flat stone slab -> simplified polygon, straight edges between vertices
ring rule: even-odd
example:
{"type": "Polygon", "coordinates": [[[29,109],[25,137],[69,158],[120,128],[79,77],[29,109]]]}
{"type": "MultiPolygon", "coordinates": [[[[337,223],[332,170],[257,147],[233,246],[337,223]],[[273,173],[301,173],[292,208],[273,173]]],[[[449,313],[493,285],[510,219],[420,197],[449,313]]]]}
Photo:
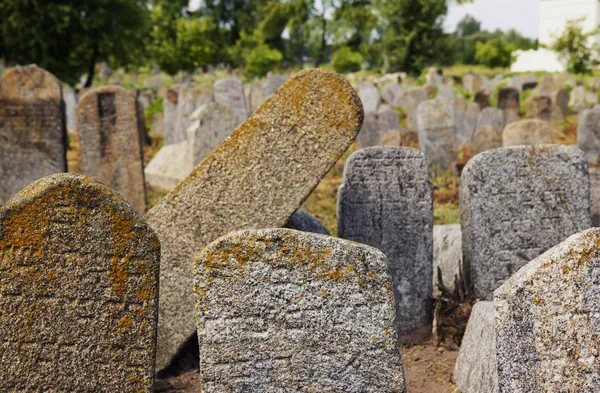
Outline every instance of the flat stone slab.
{"type": "Polygon", "coordinates": [[[113,392],[152,392],[158,306],[158,281],[161,245],[153,231],[131,205],[115,192],[88,177],[71,173],[48,176],[28,186],[0,208],[0,323],[0,390],[6,392],[88,392],[101,390],[113,392]]]}
{"type": "Polygon", "coordinates": [[[171,190],[188,176],[192,169],[188,157],[188,146],[187,142],[183,142],[175,144],[164,145],[157,153],[144,169],[145,179],[150,186],[156,187],[165,190],[171,190]]]}
{"type": "Polygon", "coordinates": [[[362,106],[354,89],[340,75],[324,70],[308,70],[296,74],[281,87],[239,127],[195,168],[190,175],[146,215],[161,240],[161,297],[159,317],[157,367],[162,369],[194,331],[194,318],[191,265],[193,254],[218,237],[234,230],[283,226],[354,140],[363,120],[362,106]]]}
{"type": "Polygon", "coordinates": [[[196,259],[194,269],[194,283],[200,351],[200,371],[204,392],[257,392],[268,391],[372,393],[405,393],[405,384],[398,340],[395,330],[393,300],[386,257],[378,250],[367,246],[331,237],[283,229],[268,229],[237,232],[218,239],[203,250],[196,259]]]}
{"type": "Polygon", "coordinates": [[[469,161],[463,170],[460,188],[460,207],[464,264],[470,268],[470,276],[476,298],[491,299],[493,291],[528,262],[573,234],[591,227],[588,166],[583,152],[573,146],[551,145],[534,146],[516,146],[492,150],[479,154],[469,161]]]}

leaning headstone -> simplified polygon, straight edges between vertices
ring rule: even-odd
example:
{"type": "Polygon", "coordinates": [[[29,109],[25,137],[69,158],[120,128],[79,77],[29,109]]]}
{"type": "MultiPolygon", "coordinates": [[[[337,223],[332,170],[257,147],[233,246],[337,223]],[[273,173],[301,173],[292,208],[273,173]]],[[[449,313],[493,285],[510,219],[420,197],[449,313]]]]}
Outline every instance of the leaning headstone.
{"type": "Polygon", "coordinates": [[[90,90],[82,96],[77,109],[77,119],[79,139],[81,150],[81,161],[83,173],[96,179],[119,193],[126,199],[141,213],[145,213],[146,205],[142,138],[137,109],[138,111],[136,92],[116,85],[111,85],[90,90]]]}
{"type": "Polygon", "coordinates": [[[34,65],[23,67],[8,68],[0,80],[0,204],[5,202],[23,188],[39,178],[52,174],[66,171],[66,125],[64,119],[64,106],[61,95],[61,86],[58,80],[50,73],[34,65]]]}
{"type": "Polygon", "coordinates": [[[380,95],[379,91],[377,87],[374,83],[366,81],[362,81],[358,86],[359,96],[363,105],[365,113],[376,112],[379,106],[380,100],[380,95]]]}
{"type": "Polygon", "coordinates": [[[462,118],[462,123],[457,123],[457,146],[467,145],[471,144],[475,132],[477,128],[477,124],[481,111],[479,105],[475,102],[470,102],[464,115],[462,118]]]}
{"type": "Polygon", "coordinates": [[[62,84],[62,92],[63,98],[65,105],[65,112],[67,132],[71,134],[76,133],[77,125],[76,117],[77,101],[77,95],[74,89],[69,86],[65,84],[62,84]]]}
{"type": "Polygon", "coordinates": [[[239,229],[283,226],[289,218],[354,140],[362,123],[363,113],[360,101],[353,88],[340,75],[319,69],[299,72],[281,87],[243,124],[239,127],[195,168],[191,174],[147,214],[148,220],[157,232],[161,241],[161,297],[159,317],[157,364],[158,369],[163,368],[180,347],[192,334],[194,330],[191,260],[193,253],[223,234],[239,229]]]}
{"type": "Polygon", "coordinates": [[[432,300],[432,237],[433,215],[432,206],[433,190],[429,178],[428,166],[423,153],[416,149],[401,147],[373,147],[359,150],[349,157],[344,168],[343,182],[338,191],[338,237],[370,245],[379,249],[385,253],[389,262],[396,307],[396,322],[399,335],[404,336],[421,335],[431,322],[432,300]]]}
{"type": "Polygon", "coordinates": [[[449,225],[433,225],[433,295],[437,296],[441,294],[438,288],[438,266],[442,273],[442,281],[445,287],[451,290],[455,289],[455,278],[459,277],[462,266],[462,237],[460,224],[453,224],[449,225]]]}
{"type": "Polygon", "coordinates": [[[109,392],[152,392],[158,304],[158,279],[160,247],[157,237],[147,224],[123,198],[103,185],[84,176],[70,173],[45,177],[25,188],[0,209],[0,258],[3,264],[0,269],[2,314],[0,318],[1,351],[0,362],[0,390],[7,392],[85,392],[98,391],[99,387],[109,392]]]}
{"type": "Polygon", "coordinates": [[[485,151],[498,148],[502,146],[502,134],[497,132],[493,126],[489,125],[484,125],[475,132],[471,141],[472,151],[473,156],[485,151]]]}
{"type": "Polygon", "coordinates": [[[226,138],[237,125],[237,119],[234,113],[229,107],[213,102],[202,106],[191,115],[191,125],[187,132],[187,137],[188,149],[187,158],[190,162],[188,166],[192,168],[197,165],[226,138]]]}
{"type": "Polygon", "coordinates": [[[463,243],[464,264],[470,268],[470,276],[476,298],[491,299],[493,291],[528,262],[567,237],[591,226],[588,166],[583,152],[574,147],[558,145],[541,145],[536,146],[516,146],[487,151],[476,156],[468,162],[462,173],[460,189],[460,208],[463,243]]]}
{"type": "Polygon", "coordinates": [[[477,123],[477,130],[484,126],[492,126],[499,135],[504,128],[506,123],[504,112],[500,109],[495,108],[491,107],[487,107],[481,111],[477,123]]]}
{"type": "Polygon", "coordinates": [[[460,388],[462,393],[499,393],[496,353],[496,337],[494,313],[494,303],[490,301],[479,301],[473,307],[461,345],[454,372],[455,384],[460,388]]]}
{"type": "Polygon", "coordinates": [[[243,123],[248,117],[248,108],[245,97],[242,81],[235,78],[228,78],[226,79],[216,81],[213,85],[215,102],[229,107],[235,113],[238,124],[243,123]]]}
{"type": "Polygon", "coordinates": [[[398,113],[392,109],[388,109],[383,111],[366,113],[364,119],[363,125],[357,139],[361,148],[372,146],[376,146],[383,136],[391,130],[395,130],[399,128],[400,120],[398,113]]]}
{"type": "Polygon", "coordinates": [[[494,294],[498,380],[501,393],[516,392],[596,392],[600,382],[598,344],[600,338],[598,274],[600,255],[600,229],[595,228],[574,235],[529,263],[501,286],[494,294]]]}
{"type": "Polygon", "coordinates": [[[509,124],[504,130],[502,134],[502,146],[527,145],[552,144],[552,136],[550,127],[548,123],[542,120],[536,119],[525,119],[509,124]]]}
{"type": "Polygon", "coordinates": [[[445,171],[451,169],[456,161],[456,148],[457,150],[455,115],[453,102],[445,99],[426,100],[420,104],[418,108],[417,114],[418,136],[421,150],[424,152],[428,162],[434,171],[445,171]]]}
{"type": "Polygon", "coordinates": [[[504,112],[504,117],[506,120],[506,124],[509,124],[518,120],[519,118],[520,107],[519,92],[516,88],[500,88],[498,95],[498,108],[504,112]]]}
{"type": "Polygon", "coordinates": [[[585,152],[588,162],[594,164],[599,163],[600,151],[600,108],[594,108],[592,109],[584,110],[579,116],[578,132],[577,137],[577,145],[581,150],[585,152]]]}
{"type": "Polygon", "coordinates": [[[590,197],[591,213],[592,227],[600,227],[600,167],[590,165],[589,169],[590,183],[590,197]]]}
{"type": "Polygon", "coordinates": [[[292,229],[300,231],[321,234],[326,235],[330,235],[329,231],[325,228],[321,222],[315,217],[302,208],[300,208],[289,218],[284,227],[285,228],[292,229]]]}
{"type": "Polygon", "coordinates": [[[177,119],[178,91],[174,88],[168,88],[163,100],[164,128],[164,138],[163,142],[165,146],[181,142],[180,138],[178,138],[176,133],[177,119]]]}
{"type": "Polygon", "coordinates": [[[397,335],[395,331],[393,301],[386,258],[378,249],[326,236],[304,233],[287,229],[266,229],[236,232],[220,238],[201,251],[194,263],[194,280],[202,388],[205,393],[230,392],[288,391],[361,393],[376,392],[405,393],[405,382],[397,335]]]}

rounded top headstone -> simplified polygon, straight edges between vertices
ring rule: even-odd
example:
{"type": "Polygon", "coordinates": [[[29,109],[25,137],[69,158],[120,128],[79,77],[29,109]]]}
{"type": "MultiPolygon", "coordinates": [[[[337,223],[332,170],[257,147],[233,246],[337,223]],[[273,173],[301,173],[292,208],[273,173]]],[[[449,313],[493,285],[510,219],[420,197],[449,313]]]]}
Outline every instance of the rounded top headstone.
{"type": "Polygon", "coordinates": [[[49,72],[34,65],[27,66],[19,66],[8,69],[0,79],[0,99],[4,100],[19,101],[61,101],[61,87],[57,78],[49,72]]]}

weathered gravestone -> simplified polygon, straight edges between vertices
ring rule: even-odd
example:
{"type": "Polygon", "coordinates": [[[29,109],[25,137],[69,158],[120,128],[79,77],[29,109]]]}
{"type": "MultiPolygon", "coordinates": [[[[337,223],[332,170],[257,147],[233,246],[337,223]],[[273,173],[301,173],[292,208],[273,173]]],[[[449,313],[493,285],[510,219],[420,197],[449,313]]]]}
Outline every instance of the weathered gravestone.
{"type": "Polygon", "coordinates": [[[65,84],[62,84],[62,88],[63,100],[65,104],[65,115],[67,131],[69,133],[76,133],[77,124],[76,119],[77,98],[77,94],[74,89],[69,86],[65,84]]]}
{"type": "Polygon", "coordinates": [[[568,236],[590,227],[590,207],[588,167],[583,153],[575,147],[556,145],[540,145],[536,146],[517,146],[497,149],[479,154],[469,161],[462,172],[460,191],[460,209],[463,238],[463,252],[465,265],[470,268],[470,274],[475,296],[481,299],[490,299],[494,290],[528,262],[568,236]]]}
{"type": "Polygon", "coordinates": [[[248,84],[244,86],[244,91],[247,104],[248,107],[251,112],[255,111],[266,100],[267,96],[265,91],[261,82],[253,82],[255,83],[248,84]]]}
{"type": "Polygon", "coordinates": [[[380,95],[379,91],[377,87],[374,83],[366,81],[362,81],[358,86],[359,94],[365,113],[376,112],[379,107],[380,99],[380,95]]]}
{"type": "Polygon", "coordinates": [[[157,152],[153,158],[144,169],[144,173],[146,181],[150,186],[159,188],[165,190],[171,190],[179,183],[189,175],[193,168],[191,165],[191,160],[188,159],[188,151],[189,147],[187,142],[182,142],[175,144],[165,145],[157,152]]]}
{"type": "Polygon", "coordinates": [[[184,142],[187,138],[187,132],[192,122],[192,115],[197,108],[209,104],[213,102],[212,91],[207,89],[201,89],[186,87],[179,90],[177,109],[177,118],[175,128],[175,143],[184,142]]]}
{"type": "Polygon", "coordinates": [[[151,136],[156,137],[164,137],[164,132],[165,126],[164,121],[164,117],[163,113],[156,113],[153,118],[150,133],[151,136]]]}
{"type": "Polygon", "coordinates": [[[378,145],[378,143],[385,134],[392,130],[396,130],[399,128],[400,120],[398,113],[390,108],[383,111],[366,113],[362,127],[357,139],[361,148],[378,145]]]}
{"type": "Polygon", "coordinates": [[[504,113],[501,109],[491,107],[487,107],[482,110],[478,118],[477,125],[477,130],[484,126],[492,126],[499,135],[506,125],[506,121],[504,113]]]}
{"type": "Polygon", "coordinates": [[[401,336],[417,334],[431,322],[432,300],[432,237],[433,215],[432,206],[433,190],[429,180],[429,172],[423,153],[416,149],[401,147],[374,147],[360,150],[352,154],[345,164],[343,180],[338,193],[338,237],[370,245],[379,249],[385,253],[389,262],[396,305],[396,320],[398,332],[401,336]]]}
{"type": "Polygon", "coordinates": [[[524,119],[507,125],[502,134],[502,146],[527,145],[552,144],[552,136],[550,127],[548,123],[542,120],[536,119],[524,119]]]}
{"type": "Polygon", "coordinates": [[[589,104],[588,99],[588,94],[584,86],[576,86],[571,92],[569,100],[569,106],[572,107],[575,113],[579,113],[588,108],[589,104]]]}
{"type": "Polygon", "coordinates": [[[234,78],[227,78],[225,79],[216,81],[213,85],[215,102],[229,107],[235,113],[238,123],[238,125],[244,122],[248,117],[248,106],[245,98],[243,85],[241,80],[234,78]]]}
{"type": "Polygon", "coordinates": [[[520,96],[519,91],[515,88],[500,88],[498,95],[498,108],[504,112],[504,116],[507,124],[517,121],[519,119],[520,105],[520,96]]]}
{"type": "Polygon", "coordinates": [[[289,218],[284,227],[285,228],[297,230],[299,231],[315,233],[319,234],[330,235],[329,231],[325,228],[321,222],[315,217],[302,208],[300,208],[289,218]]]}
{"type": "Polygon", "coordinates": [[[267,97],[274,93],[274,92],[286,82],[288,78],[286,76],[282,75],[274,74],[270,74],[267,78],[263,85],[266,96],[267,97]]]}
{"type": "Polygon", "coordinates": [[[159,369],[165,366],[178,349],[194,332],[191,260],[193,253],[223,234],[239,229],[283,226],[289,218],[354,140],[363,120],[363,113],[360,101],[352,87],[339,75],[323,70],[306,70],[295,75],[279,89],[243,124],[239,127],[195,168],[191,174],[147,214],[148,220],[157,232],[161,241],[161,297],[159,319],[157,365],[159,369]]]}
{"type": "Polygon", "coordinates": [[[188,167],[192,168],[196,166],[236,128],[237,124],[237,119],[234,113],[229,107],[216,103],[211,103],[201,106],[191,117],[191,126],[188,130],[187,145],[188,149],[187,158],[189,161],[188,167]]]}
{"type": "Polygon", "coordinates": [[[598,348],[600,337],[600,317],[598,313],[600,298],[598,279],[600,275],[600,229],[595,228],[574,235],[529,263],[501,286],[494,294],[498,380],[501,393],[574,392],[596,392],[600,384],[600,362],[598,348]]]}
{"type": "Polygon", "coordinates": [[[547,121],[556,122],[562,120],[564,117],[561,110],[558,106],[553,105],[552,98],[548,96],[531,96],[529,104],[529,115],[532,117],[541,119],[547,121]]]}
{"type": "Polygon", "coordinates": [[[455,100],[456,98],[456,92],[452,87],[445,85],[440,85],[438,88],[438,97],[443,98],[450,100],[455,100]]]}
{"type": "Polygon", "coordinates": [[[567,116],[568,114],[570,96],[567,90],[563,89],[560,89],[553,92],[551,98],[552,96],[552,101],[554,106],[558,107],[563,118],[567,116]]]}
{"type": "Polygon", "coordinates": [[[457,146],[459,146],[471,144],[474,134],[477,128],[477,124],[479,117],[481,111],[479,105],[475,102],[470,102],[467,107],[466,111],[462,117],[462,122],[460,123],[457,122],[457,146]]]}
{"type": "Polygon", "coordinates": [[[577,141],[577,145],[581,150],[585,152],[588,162],[595,164],[599,163],[600,151],[600,107],[595,107],[595,108],[584,111],[580,113],[579,118],[577,141]]]}
{"type": "Polygon", "coordinates": [[[283,229],[267,229],[237,232],[221,238],[212,243],[199,254],[194,265],[194,275],[202,387],[205,393],[233,392],[292,391],[296,392],[405,393],[405,382],[397,335],[395,330],[393,300],[386,257],[379,250],[363,245],[335,238],[283,229]]]}
{"type": "Polygon", "coordinates": [[[511,78],[509,83],[510,87],[517,89],[519,92],[520,94],[523,90],[523,85],[525,82],[524,78],[521,76],[517,75],[512,77],[511,78]]]}
{"type": "Polygon", "coordinates": [[[408,128],[412,130],[417,130],[417,114],[419,105],[426,100],[428,96],[427,91],[423,88],[417,87],[413,87],[408,89],[405,94],[401,95],[396,101],[397,106],[403,109],[407,115],[407,119],[406,123],[408,128]]]}
{"type": "Polygon", "coordinates": [[[163,142],[165,146],[178,143],[182,141],[180,137],[177,136],[176,131],[177,122],[178,92],[175,88],[168,88],[164,97],[163,102],[164,124],[164,138],[163,142]]]}
{"type": "Polygon", "coordinates": [[[19,193],[0,209],[0,306],[2,313],[0,320],[0,390],[7,392],[88,392],[101,390],[113,392],[152,392],[158,299],[158,285],[160,246],[155,233],[123,198],[100,183],[79,174],[56,174],[37,181],[19,193]]]}
{"type": "Polygon", "coordinates": [[[481,110],[491,106],[489,93],[488,93],[484,91],[480,91],[474,95],[474,102],[476,102],[479,106],[481,110]]]}
{"type": "Polygon", "coordinates": [[[396,107],[400,107],[402,103],[402,98],[405,93],[405,91],[402,87],[398,82],[392,82],[384,86],[382,90],[381,97],[384,102],[391,106],[396,107]]]}
{"type": "Polygon", "coordinates": [[[8,69],[0,80],[0,204],[5,202],[20,190],[35,180],[47,175],[66,171],[66,135],[65,112],[60,83],[52,74],[34,65],[23,67],[16,67],[8,69]]]}
{"type": "Polygon", "coordinates": [[[484,125],[475,132],[473,136],[471,145],[472,147],[472,154],[473,156],[485,151],[498,148],[502,146],[502,135],[496,131],[493,126],[489,125],[484,125]]]}
{"type": "Polygon", "coordinates": [[[590,195],[591,213],[592,227],[600,227],[600,167],[596,166],[589,166],[590,186],[590,195]]]}
{"type": "Polygon", "coordinates": [[[114,85],[93,89],[84,94],[79,103],[77,110],[77,119],[79,139],[81,150],[81,160],[83,173],[94,178],[118,192],[134,206],[141,213],[145,213],[146,205],[142,138],[138,115],[138,111],[136,92],[114,85]]]}
{"type": "Polygon", "coordinates": [[[421,103],[418,108],[417,120],[419,141],[421,150],[424,152],[430,166],[436,171],[443,171],[451,169],[456,161],[456,148],[457,150],[454,104],[452,101],[438,98],[433,100],[428,100],[421,103]]]}
{"type": "Polygon", "coordinates": [[[451,290],[455,290],[455,278],[460,277],[460,270],[463,269],[462,262],[462,237],[460,224],[453,224],[449,225],[433,225],[433,293],[435,297],[441,294],[438,285],[439,281],[438,276],[438,266],[442,273],[442,281],[445,287],[451,290]]]}

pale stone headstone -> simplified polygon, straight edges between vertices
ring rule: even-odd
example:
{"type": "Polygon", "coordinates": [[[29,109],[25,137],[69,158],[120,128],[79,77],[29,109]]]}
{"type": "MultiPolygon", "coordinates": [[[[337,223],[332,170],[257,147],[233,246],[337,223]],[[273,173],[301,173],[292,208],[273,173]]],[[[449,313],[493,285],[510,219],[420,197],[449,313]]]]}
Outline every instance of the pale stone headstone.
{"type": "Polygon", "coordinates": [[[448,225],[433,225],[433,295],[437,296],[441,294],[438,288],[438,266],[442,272],[442,280],[445,286],[451,290],[454,290],[455,277],[459,276],[462,265],[462,237],[460,224],[452,224],[448,225]]]}
{"type": "Polygon", "coordinates": [[[499,135],[504,128],[506,123],[505,116],[503,110],[491,107],[488,107],[483,109],[480,113],[477,123],[477,130],[485,126],[492,126],[499,135]]]}
{"type": "Polygon", "coordinates": [[[439,98],[422,102],[418,107],[417,114],[418,135],[421,150],[424,152],[428,162],[434,171],[444,171],[452,168],[457,159],[456,154],[457,145],[456,136],[456,128],[454,106],[452,101],[439,98]]]}
{"type": "Polygon", "coordinates": [[[289,218],[284,227],[285,228],[292,229],[300,231],[321,234],[326,235],[330,235],[329,231],[325,228],[321,222],[315,217],[302,208],[300,208],[289,218]]]}
{"type": "Polygon", "coordinates": [[[379,249],[385,253],[389,262],[396,305],[396,320],[398,332],[401,336],[413,335],[431,323],[432,299],[432,241],[433,213],[432,209],[433,189],[429,179],[428,167],[423,154],[417,149],[402,147],[373,147],[359,150],[351,155],[346,162],[342,184],[338,191],[338,237],[370,245],[379,249]]]}
{"type": "Polygon", "coordinates": [[[365,113],[363,125],[357,139],[361,148],[372,146],[376,146],[383,136],[391,130],[395,130],[399,128],[400,120],[398,113],[392,109],[387,109],[387,110],[376,112],[365,113]]]}
{"type": "Polygon", "coordinates": [[[527,264],[495,291],[494,295],[498,380],[501,393],[516,392],[595,392],[600,384],[600,373],[598,347],[600,336],[599,298],[598,278],[600,274],[599,259],[600,229],[594,228],[574,235],[527,264]]]}
{"type": "Polygon", "coordinates": [[[359,96],[363,105],[365,113],[376,112],[379,106],[380,100],[380,95],[379,91],[377,87],[374,83],[366,81],[362,81],[358,86],[359,96]]]}
{"type": "Polygon", "coordinates": [[[188,176],[193,169],[188,158],[188,142],[181,142],[176,144],[166,145],[162,147],[144,169],[145,180],[151,186],[165,190],[171,190],[188,176]]]}
{"type": "Polygon", "coordinates": [[[138,112],[136,92],[116,85],[111,85],[90,90],[82,96],[77,109],[77,119],[82,169],[85,174],[92,177],[118,192],[126,199],[141,213],[145,213],[146,205],[142,137],[138,116],[138,112]]]}
{"type": "Polygon", "coordinates": [[[76,133],[77,125],[76,115],[77,103],[77,95],[74,89],[69,86],[65,84],[62,84],[62,92],[63,98],[65,105],[65,111],[67,132],[71,134],[76,133]]]}
{"type": "Polygon", "coordinates": [[[552,136],[550,127],[548,123],[542,120],[536,119],[524,119],[507,125],[502,134],[502,146],[525,145],[529,145],[552,144],[552,136]]]}
{"type": "Polygon", "coordinates": [[[467,145],[471,144],[475,132],[477,128],[477,124],[481,111],[479,105],[475,102],[470,102],[464,115],[462,118],[462,123],[457,123],[457,146],[467,145]]]}
{"type": "Polygon", "coordinates": [[[399,105],[392,105],[402,108],[405,112],[407,116],[407,127],[412,130],[417,130],[417,114],[419,105],[423,102],[427,100],[428,95],[427,91],[423,88],[417,87],[413,87],[408,89],[405,94],[401,95],[399,99],[395,103],[399,105]]]}
{"type": "Polygon", "coordinates": [[[519,119],[520,105],[520,96],[519,91],[515,88],[500,88],[498,95],[498,108],[504,112],[504,116],[507,124],[517,121],[519,119]]]}
{"type": "Polygon", "coordinates": [[[557,88],[553,75],[547,74],[541,76],[538,84],[536,88],[540,96],[551,96],[552,94],[557,88]]]}
{"type": "Polygon", "coordinates": [[[174,88],[167,88],[163,101],[164,138],[163,142],[165,146],[181,142],[181,138],[178,138],[176,133],[177,119],[178,96],[179,96],[178,90],[174,88]]]}
{"type": "Polygon", "coordinates": [[[569,105],[570,96],[567,90],[563,89],[559,89],[552,93],[552,97],[553,105],[559,108],[563,117],[565,117],[568,115],[569,105]]]}
{"type": "Polygon", "coordinates": [[[281,75],[273,74],[268,76],[263,86],[266,97],[270,96],[272,94],[288,80],[287,76],[281,75]]]}
{"type": "Polygon", "coordinates": [[[470,276],[475,296],[481,299],[491,299],[493,291],[528,262],[567,237],[591,226],[588,167],[583,152],[573,146],[551,145],[534,146],[514,146],[484,152],[471,159],[463,169],[460,188],[460,207],[464,262],[470,269],[470,276]]]}
{"type": "Polygon", "coordinates": [[[249,113],[244,93],[243,85],[240,79],[232,78],[228,78],[226,79],[216,81],[213,85],[215,102],[227,106],[235,113],[239,125],[242,123],[248,118],[249,113]]]}
{"type": "Polygon", "coordinates": [[[584,111],[580,113],[579,118],[577,140],[577,145],[581,150],[585,152],[588,162],[594,164],[599,163],[600,151],[600,108],[592,108],[584,111]]]}
{"type": "Polygon", "coordinates": [[[192,115],[196,109],[204,105],[210,104],[213,101],[212,96],[212,91],[188,87],[179,89],[177,109],[177,118],[175,128],[175,132],[174,143],[184,142],[187,138],[187,132],[191,124],[191,119],[192,115]]]}
{"type": "Polygon", "coordinates": [[[479,301],[473,307],[461,345],[454,372],[455,383],[460,388],[462,393],[499,393],[496,353],[496,336],[494,314],[494,303],[490,301],[479,301]]]}
{"type": "Polygon", "coordinates": [[[547,96],[542,96],[534,95],[529,98],[529,115],[534,118],[537,118],[548,121],[551,120],[553,107],[551,97],[547,96]]]}
{"type": "Polygon", "coordinates": [[[52,392],[88,392],[102,390],[113,392],[152,392],[158,304],[158,285],[160,246],[157,237],[140,215],[120,196],[103,185],[82,175],[70,173],[49,176],[35,182],[19,193],[0,209],[0,259],[2,263],[0,270],[2,315],[0,319],[0,352],[0,391],[52,392]]]}
{"type": "Polygon", "coordinates": [[[194,331],[191,261],[193,253],[217,238],[233,230],[282,226],[352,143],[361,127],[363,112],[360,100],[351,86],[341,76],[326,70],[314,69],[298,73],[273,94],[246,122],[240,126],[193,170],[191,174],[147,214],[148,220],[157,232],[161,241],[161,296],[158,333],[157,368],[162,369],[194,331]]]}
{"type": "Polygon", "coordinates": [[[65,116],[60,83],[52,74],[34,65],[9,68],[0,80],[0,204],[5,202],[23,188],[39,178],[52,174],[66,171],[66,131],[65,116]]]}
{"type": "Polygon", "coordinates": [[[427,74],[426,75],[426,84],[430,86],[434,86],[436,87],[442,85],[443,85],[443,77],[441,73],[441,71],[434,67],[430,67],[427,74]]]}
{"type": "Polygon", "coordinates": [[[163,113],[156,113],[153,118],[151,128],[150,135],[154,137],[164,137],[164,132],[165,126],[164,121],[164,117],[163,113]]]}
{"type": "Polygon", "coordinates": [[[189,167],[193,168],[197,165],[225,139],[237,126],[237,120],[235,114],[229,107],[216,103],[212,103],[202,106],[195,111],[192,115],[191,125],[187,132],[187,140],[188,148],[187,159],[190,160],[189,167]]]}
{"type": "Polygon", "coordinates": [[[265,90],[260,82],[256,82],[243,87],[246,95],[247,104],[251,112],[254,112],[259,107],[263,104],[267,97],[265,90]]]}
{"type": "Polygon", "coordinates": [[[472,149],[472,155],[474,156],[484,151],[485,151],[502,147],[502,136],[490,125],[484,125],[476,131],[473,135],[472,142],[471,141],[472,149]]]}
{"type": "Polygon", "coordinates": [[[573,88],[570,95],[569,106],[572,107],[575,113],[579,113],[588,108],[587,93],[584,86],[578,86],[573,88]]]}
{"type": "Polygon", "coordinates": [[[592,227],[600,227],[600,167],[596,166],[589,166],[590,186],[590,195],[591,213],[592,227]]]}
{"type": "Polygon", "coordinates": [[[523,85],[525,82],[524,78],[518,75],[517,76],[513,76],[510,80],[510,84],[509,82],[510,87],[517,89],[519,92],[520,94],[523,90],[523,85]]]}
{"type": "Polygon", "coordinates": [[[438,88],[438,97],[443,98],[450,100],[455,100],[456,98],[456,92],[452,87],[445,85],[440,85],[438,88]]]}
{"type": "Polygon", "coordinates": [[[266,229],[235,232],[213,242],[199,254],[194,263],[194,286],[200,355],[200,372],[203,391],[207,393],[228,392],[290,391],[363,393],[368,392],[405,393],[405,382],[397,334],[395,330],[393,301],[386,257],[379,250],[363,245],[331,237],[300,232],[287,229],[266,229]]]}
{"type": "Polygon", "coordinates": [[[391,82],[384,86],[382,90],[381,97],[384,102],[393,107],[401,107],[401,102],[402,98],[405,93],[405,91],[398,82],[391,82]]]}
{"type": "Polygon", "coordinates": [[[476,75],[468,73],[468,74],[463,75],[462,80],[463,88],[467,91],[473,93],[477,93],[484,89],[483,80],[481,76],[476,75]]]}

